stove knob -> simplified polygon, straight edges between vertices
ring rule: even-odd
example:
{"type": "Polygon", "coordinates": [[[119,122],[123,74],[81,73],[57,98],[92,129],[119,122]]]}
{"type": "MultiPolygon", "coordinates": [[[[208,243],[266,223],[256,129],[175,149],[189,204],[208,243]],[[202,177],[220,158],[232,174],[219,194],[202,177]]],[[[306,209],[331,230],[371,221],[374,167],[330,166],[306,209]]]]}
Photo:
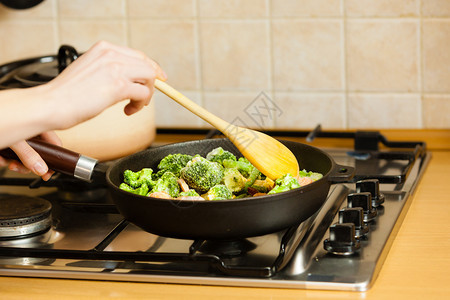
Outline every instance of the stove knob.
{"type": "Polygon", "coordinates": [[[377,207],[381,205],[385,201],[385,197],[384,194],[380,193],[379,188],[379,181],[376,179],[366,179],[368,180],[363,180],[356,182],[356,190],[358,193],[361,192],[370,192],[372,197],[372,205],[373,207],[377,207]]]}
{"type": "Polygon", "coordinates": [[[355,238],[355,225],[351,223],[336,223],[331,226],[329,230],[330,234],[329,239],[324,239],[324,248],[327,252],[332,253],[338,255],[350,255],[354,253],[360,249],[360,241],[355,238]]]}
{"type": "Polygon", "coordinates": [[[373,220],[377,215],[377,211],[376,209],[372,207],[372,198],[370,192],[363,192],[361,193],[357,193],[349,194],[347,197],[348,204],[347,206],[351,208],[357,207],[361,207],[363,210],[363,220],[367,223],[373,220]]]}
{"type": "Polygon", "coordinates": [[[355,226],[355,237],[358,239],[362,237],[367,235],[369,231],[369,227],[364,223],[363,217],[364,215],[363,208],[359,207],[350,208],[346,207],[348,208],[344,208],[339,211],[339,223],[353,223],[355,226]]]}

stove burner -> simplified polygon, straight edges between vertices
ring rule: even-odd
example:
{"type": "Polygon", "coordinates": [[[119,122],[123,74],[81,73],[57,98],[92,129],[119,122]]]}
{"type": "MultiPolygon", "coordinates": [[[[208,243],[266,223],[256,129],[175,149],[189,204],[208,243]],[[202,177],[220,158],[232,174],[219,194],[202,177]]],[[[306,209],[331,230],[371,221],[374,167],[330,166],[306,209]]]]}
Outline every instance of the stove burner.
{"type": "Polygon", "coordinates": [[[230,257],[239,256],[251,251],[257,248],[255,244],[245,239],[239,239],[235,240],[210,240],[204,241],[198,250],[204,254],[212,254],[217,255],[223,257],[230,257]]]}
{"type": "Polygon", "coordinates": [[[48,231],[51,225],[51,210],[52,206],[50,202],[41,198],[24,196],[22,195],[0,195],[0,240],[8,240],[28,238],[42,233],[48,231]]]}

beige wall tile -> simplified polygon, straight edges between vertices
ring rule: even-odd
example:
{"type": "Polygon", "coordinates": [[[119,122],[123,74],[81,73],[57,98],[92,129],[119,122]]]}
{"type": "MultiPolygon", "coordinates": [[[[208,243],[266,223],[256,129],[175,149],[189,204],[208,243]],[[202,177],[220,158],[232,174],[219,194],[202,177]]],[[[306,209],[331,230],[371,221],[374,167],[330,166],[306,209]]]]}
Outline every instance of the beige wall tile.
{"type": "Polygon", "coordinates": [[[390,129],[419,128],[422,126],[420,105],[420,94],[350,94],[348,97],[348,108],[349,106],[348,120],[349,128],[372,129],[376,128],[383,129],[390,129]]]}
{"type": "Polygon", "coordinates": [[[351,0],[346,0],[345,3],[346,12],[347,16],[375,17],[394,17],[417,16],[419,15],[419,0],[351,0]]]}
{"type": "Polygon", "coordinates": [[[184,18],[193,17],[196,15],[195,6],[194,0],[127,0],[128,6],[128,15],[131,17],[149,17],[154,18],[179,17],[184,18]]]}
{"type": "MultiPolygon", "coordinates": [[[[201,119],[165,95],[158,91],[156,91],[151,101],[155,104],[155,123],[157,127],[188,127],[192,128],[199,127],[203,124],[201,119]]],[[[187,91],[180,90],[180,92],[193,101],[201,106],[201,95],[199,92],[187,91]]]]}
{"type": "Polygon", "coordinates": [[[450,94],[444,95],[424,95],[422,103],[423,113],[424,127],[428,129],[450,129],[450,94]]]}
{"type": "Polygon", "coordinates": [[[348,20],[347,25],[347,65],[348,87],[350,91],[397,91],[406,92],[417,91],[419,87],[418,42],[419,21],[407,20],[348,20]]]}
{"type": "Polygon", "coordinates": [[[269,93],[255,90],[251,92],[210,92],[204,94],[204,108],[228,122],[240,126],[263,129],[273,128],[276,115],[282,111],[273,109],[277,107],[269,93]]]}
{"type": "Polygon", "coordinates": [[[277,118],[276,127],[286,129],[308,129],[316,127],[316,125],[321,124],[324,130],[337,129],[344,129],[346,126],[345,95],[338,93],[311,94],[293,93],[276,93],[274,99],[282,111],[282,115],[277,118]]]}
{"type": "Polygon", "coordinates": [[[33,18],[31,19],[54,18],[56,15],[56,7],[55,0],[46,0],[34,7],[27,9],[22,10],[9,8],[0,4],[0,20],[9,20],[26,19],[33,18]]]}
{"type": "Polygon", "coordinates": [[[199,0],[198,4],[199,10],[199,16],[205,18],[243,18],[248,19],[253,18],[264,17],[268,16],[268,9],[266,0],[230,0],[226,1],[220,0],[199,0]]]}
{"type": "Polygon", "coordinates": [[[274,88],[278,90],[343,90],[344,86],[342,52],[342,21],[336,20],[306,20],[302,21],[292,20],[287,21],[274,21],[272,27],[274,88]]]}
{"type": "Polygon", "coordinates": [[[125,17],[125,0],[77,0],[76,1],[70,0],[58,0],[58,13],[61,18],[110,18],[125,17]]]}
{"type": "Polygon", "coordinates": [[[271,0],[271,6],[272,16],[277,17],[291,17],[306,16],[311,17],[338,16],[342,16],[341,1],[343,0],[271,0]]]}
{"type": "Polygon", "coordinates": [[[150,57],[157,61],[168,75],[168,82],[178,89],[196,90],[199,84],[198,79],[196,46],[195,37],[195,23],[191,21],[160,21],[132,20],[129,25],[130,27],[130,45],[135,48],[145,52],[150,57]]]}
{"type": "Polygon", "coordinates": [[[450,20],[424,20],[423,23],[422,43],[423,53],[423,89],[427,92],[450,92],[450,20]]]}
{"type": "Polygon", "coordinates": [[[450,15],[450,1],[446,0],[423,0],[422,2],[421,0],[422,11],[422,15],[428,17],[428,16],[435,17],[442,17],[444,16],[449,17],[450,15]]]}
{"type": "Polygon", "coordinates": [[[126,34],[126,26],[124,21],[104,20],[64,20],[60,22],[59,34],[60,36],[60,42],[74,46],[79,52],[87,51],[92,45],[101,40],[105,40],[120,45],[126,45],[127,41],[126,34]]]}
{"type": "Polygon", "coordinates": [[[0,21],[0,34],[1,38],[0,55],[0,61],[3,63],[15,60],[51,54],[56,54],[58,48],[56,44],[56,35],[52,21],[0,21]]]}
{"type": "Polygon", "coordinates": [[[200,45],[202,76],[204,89],[209,90],[230,90],[267,89],[270,77],[269,72],[269,47],[267,23],[264,21],[201,21],[200,45]]]}

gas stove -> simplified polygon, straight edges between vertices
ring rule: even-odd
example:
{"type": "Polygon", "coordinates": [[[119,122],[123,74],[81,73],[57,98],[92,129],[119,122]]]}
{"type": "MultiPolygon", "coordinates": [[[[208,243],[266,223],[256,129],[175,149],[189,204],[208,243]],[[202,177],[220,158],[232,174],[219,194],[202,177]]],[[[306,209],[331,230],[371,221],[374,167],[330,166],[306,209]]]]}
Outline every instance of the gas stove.
{"type": "MultiPolygon", "coordinates": [[[[151,234],[126,221],[117,211],[104,186],[79,181],[58,173],[47,183],[31,175],[21,175],[0,168],[0,276],[11,276],[191,284],[363,291],[369,289],[374,282],[412,200],[412,195],[431,157],[423,142],[390,142],[378,132],[322,132],[319,127],[312,132],[265,132],[281,138],[307,137],[308,142],[317,137],[354,139],[353,149],[324,149],[338,164],[355,167],[355,175],[351,181],[332,185],[325,203],[314,215],[300,224],[272,234],[244,239],[224,241],[172,239],[151,234]]],[[[165,130],[166,134],[182,134],[190,132],[165,130]]],[[[207,132],[207,137],[214,136],[216,132],[207,132]]]]}

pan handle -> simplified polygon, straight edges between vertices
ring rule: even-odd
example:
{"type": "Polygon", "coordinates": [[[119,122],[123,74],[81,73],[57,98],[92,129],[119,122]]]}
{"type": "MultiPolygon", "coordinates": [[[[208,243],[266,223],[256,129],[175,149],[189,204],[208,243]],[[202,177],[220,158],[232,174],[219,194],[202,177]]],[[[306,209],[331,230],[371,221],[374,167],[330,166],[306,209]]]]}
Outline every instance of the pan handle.
{"type": "MultiPolygon", "coordinates": [[[[50,169],[87,181],[91,181],[92,174],[97,163],[97,160],[80,154],[62,147],[52,144],[46,142],[37,138],[33,138],[26,141],[44,160],[50,169]]],[[[10,149],[6,149],[0,150],[0,155],[9,159],[19,160],[18,156],[10,149]]]]}
{"type": "Polygon", "coordinates": [[[337,183],[346,182],[350,180],[354,177],[355,173],[355,169],[354,167],[335,164],[334,167],[329,176],[328,179],[331,183],[337,183]]]}

